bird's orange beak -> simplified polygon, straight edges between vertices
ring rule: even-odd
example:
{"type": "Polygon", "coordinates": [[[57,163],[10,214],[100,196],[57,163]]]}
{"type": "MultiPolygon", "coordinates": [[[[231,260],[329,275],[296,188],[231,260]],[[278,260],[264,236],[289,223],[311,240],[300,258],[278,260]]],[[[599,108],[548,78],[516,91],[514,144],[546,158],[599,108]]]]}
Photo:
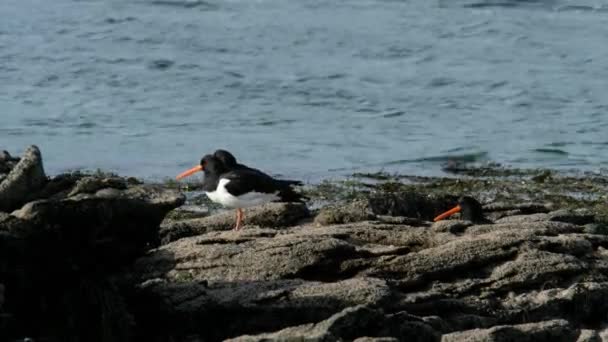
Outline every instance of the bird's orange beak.
{"type": "Polygon", "coordinates": [[[458,212],[460,212],[461,208],[458,204],[457,206],[435,217],[433,221],[436,222],[443,219],[448,217],[458,212]]]}
{"type": "Polygon", "coordinates": [[[192,168],[188,170],[183,172],[176,176],[176,179],[179,180],[200,171],[203,171],[203,166],[199,165],[197,166],[192,168]]]}

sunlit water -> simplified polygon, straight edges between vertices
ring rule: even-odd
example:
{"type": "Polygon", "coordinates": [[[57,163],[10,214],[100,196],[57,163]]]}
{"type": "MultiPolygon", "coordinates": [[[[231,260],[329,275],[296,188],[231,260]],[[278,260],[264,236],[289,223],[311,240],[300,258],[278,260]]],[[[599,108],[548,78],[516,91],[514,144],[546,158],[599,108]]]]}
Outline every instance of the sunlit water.
{"type": "Polygon", "coordinates": [[[598,170],[608,163],[608,6],[606,1],[394,1],[212,0],[207,2],[163,0],[1,0],[0,13],[0,148],[19,153],[31,143],[41,146],[47,171],[52,174],[67,170],[100,168],[150,179],[169,177],[198,162],[202,155],[220,147],[233,151],[240,160],[272,173],[313,181],[363,171],[386,170],[426,175],[440,173],[440,164],[459,155],[478,161],[493,161],[517,167],[546,167],[564,169],[598,170]]]}

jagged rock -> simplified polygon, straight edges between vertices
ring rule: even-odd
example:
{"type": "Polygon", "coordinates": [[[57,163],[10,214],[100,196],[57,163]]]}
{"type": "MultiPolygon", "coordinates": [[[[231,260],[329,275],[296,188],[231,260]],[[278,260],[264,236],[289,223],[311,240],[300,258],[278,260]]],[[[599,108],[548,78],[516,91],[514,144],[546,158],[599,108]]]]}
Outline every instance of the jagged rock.
{"type": "Polygon", "coordinates": [[[319,225],[325,225],[346,223],[370,220],[374,219],[375,216],[367,200],[356,200],[343,205],[327,206],[321,209],[318,215],[315,217],[314,222],[319,225]]]}
{"type": "MultiPolygon", "coordinates": [[[[244,230],[251,229],[246,226],[254,225],[260,227],[282,228],[294,225],[299,221],[309,216],[309,212],[305,204],[301,203],[268,203],[261,206],[244,209],[244,230]]],[[[219,230],[229,230],[233,228],[235,224],[235,212],[231,210],[214,215],[201,218],[170,221],[163,223],[160,234],[162,243],[167,243],[177,240],[181,238],[203,234],[207,232],[219,230]]]]}
{"type": "Polygon", "coordinates": [[[44,172],[41,155],[39,149],[35,146],[30,146],[25,152],[19,163],[15,166],[0,184],[0,211],[9,211],[19,207],[26,202],[31,193],[35,192],[42,188],[47,183],[47,178],[44,172]]]}
{"type": "Polygon", "coordinates": [[[380,310],[372,309],[362,305],[345,309],[324,321],[314,324],[308,324],[289,328],[273,333],[254,336],[243,336],[227,341],[238,342],[251,342],[274,341],[288,342],[293,341],[325,341],[354,340],[360,337],[366,337],[376,335],[385,337],[390,336],[402,341],[440,341],[440,335],[436,332],[421,319],[404,313],[386,315],[380,310]]]}
{"type": "Polygon", "coordinates": [[[509,341],[527,342],[557,342],[562,341],[566,342],[575,341],[579,334],[578,330],[573,328],[566,320],[552,320],[542,322],[513,325],[496,326],[489,329],[477,329],[443,335],[441,339],[442,342],[463,342],[486,341],[505,342],[509,341]]]}

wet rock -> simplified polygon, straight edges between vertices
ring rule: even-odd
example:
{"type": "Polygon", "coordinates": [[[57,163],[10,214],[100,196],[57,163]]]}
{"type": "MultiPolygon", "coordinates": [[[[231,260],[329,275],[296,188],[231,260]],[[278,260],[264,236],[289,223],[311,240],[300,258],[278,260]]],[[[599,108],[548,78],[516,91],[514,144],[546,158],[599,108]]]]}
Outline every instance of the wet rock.
{"type": "MultiPolygon", "coordinates": [[[[244,209],[244,229],[252,229],[248,226],[268,227],[275,228],[282,228],[294,225],[299,221],[309,216],[310,214],[305,204],[301,203],[269,203],[261,206],[244,209]]],[[[236,221],[235,212],[231,210],[214,215],[201,218],[180,220],[174,221],[169,220],[163,224],[160,232],[162,243],[168,243],[184,237],[199,235],[207,232],[219,230],[231,230],[234,226],[236,221]]]]}
{"type": "Polygon", "coordinates": [[[317,216],[315,217],[314,222],[319,225],[326,225],[346,223],[370,220],[374,219],[375,216],[367,200],[356,200],[349,203],[342,205],[329,206],[322,208],[317,216]]]}
{"type": "Polygon", "coordinates": [[[289,328],[273,333],[254,336],[245,336],[228,340],[235,342],[288,341],[323,341],[354,340],[360,337],[377,335],[385,337],[390,336],[402,341],[440,341],[440,335],[436,332],[421,319],[404,313],[400,314],[386,315],[381,310],[369,308],[365,306],[358,306],[345,309],[324,321],[314,324],[308,324],[289,328]]]}
{"type": "Polygon", "coordinates": [[[30,146],[25,152],[18,164],[13,168],[4,180],[0,184],[0,211],[10,211],[23,205],[26,201],[31,193],[39,190],[46,184],[47,178],[44,172],[41,155],[39,149],[35,146],[30,146]]]}
{"type": "Polygon", "coordinates": [[[504,342],[509,341],[534,342],[575,341],[579,334],[578,330],[574,329],[566,320],[552,320],[542,322],[513,325],[496,326],[489,329],[477,329],[443,335],[441,339],[442,342],[477,341],[489,341],[504,342]]]}

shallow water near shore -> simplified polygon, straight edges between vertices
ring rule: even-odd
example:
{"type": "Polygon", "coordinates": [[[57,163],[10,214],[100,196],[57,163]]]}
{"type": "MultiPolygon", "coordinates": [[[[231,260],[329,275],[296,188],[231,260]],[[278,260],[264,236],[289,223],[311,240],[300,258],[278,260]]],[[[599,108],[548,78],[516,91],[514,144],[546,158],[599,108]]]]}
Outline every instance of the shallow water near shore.
{"type": "Polygon", "coordinates": [[[221,147],[233,151],[240,160],[274,174],[298,178],[308,182],[360,172],[381,170],[422,175],[441,175],[440,165],[452,159],[476,162],[494,161],[515,167],[537,167],[597,171],[608,162],[608,97],[604,96],[608,85],[608,4],[604,1],[380,1],[358,0],[348,2],[277,0],[246,1],[64,0],[7,0],[0,2],[0,148],[19,153],[32,143],[40,146],[45,156],[45,167],[50,174],[76,169],[103,169],[154,180],[172,176],[199,161],[201,155],[221,147]]]}

